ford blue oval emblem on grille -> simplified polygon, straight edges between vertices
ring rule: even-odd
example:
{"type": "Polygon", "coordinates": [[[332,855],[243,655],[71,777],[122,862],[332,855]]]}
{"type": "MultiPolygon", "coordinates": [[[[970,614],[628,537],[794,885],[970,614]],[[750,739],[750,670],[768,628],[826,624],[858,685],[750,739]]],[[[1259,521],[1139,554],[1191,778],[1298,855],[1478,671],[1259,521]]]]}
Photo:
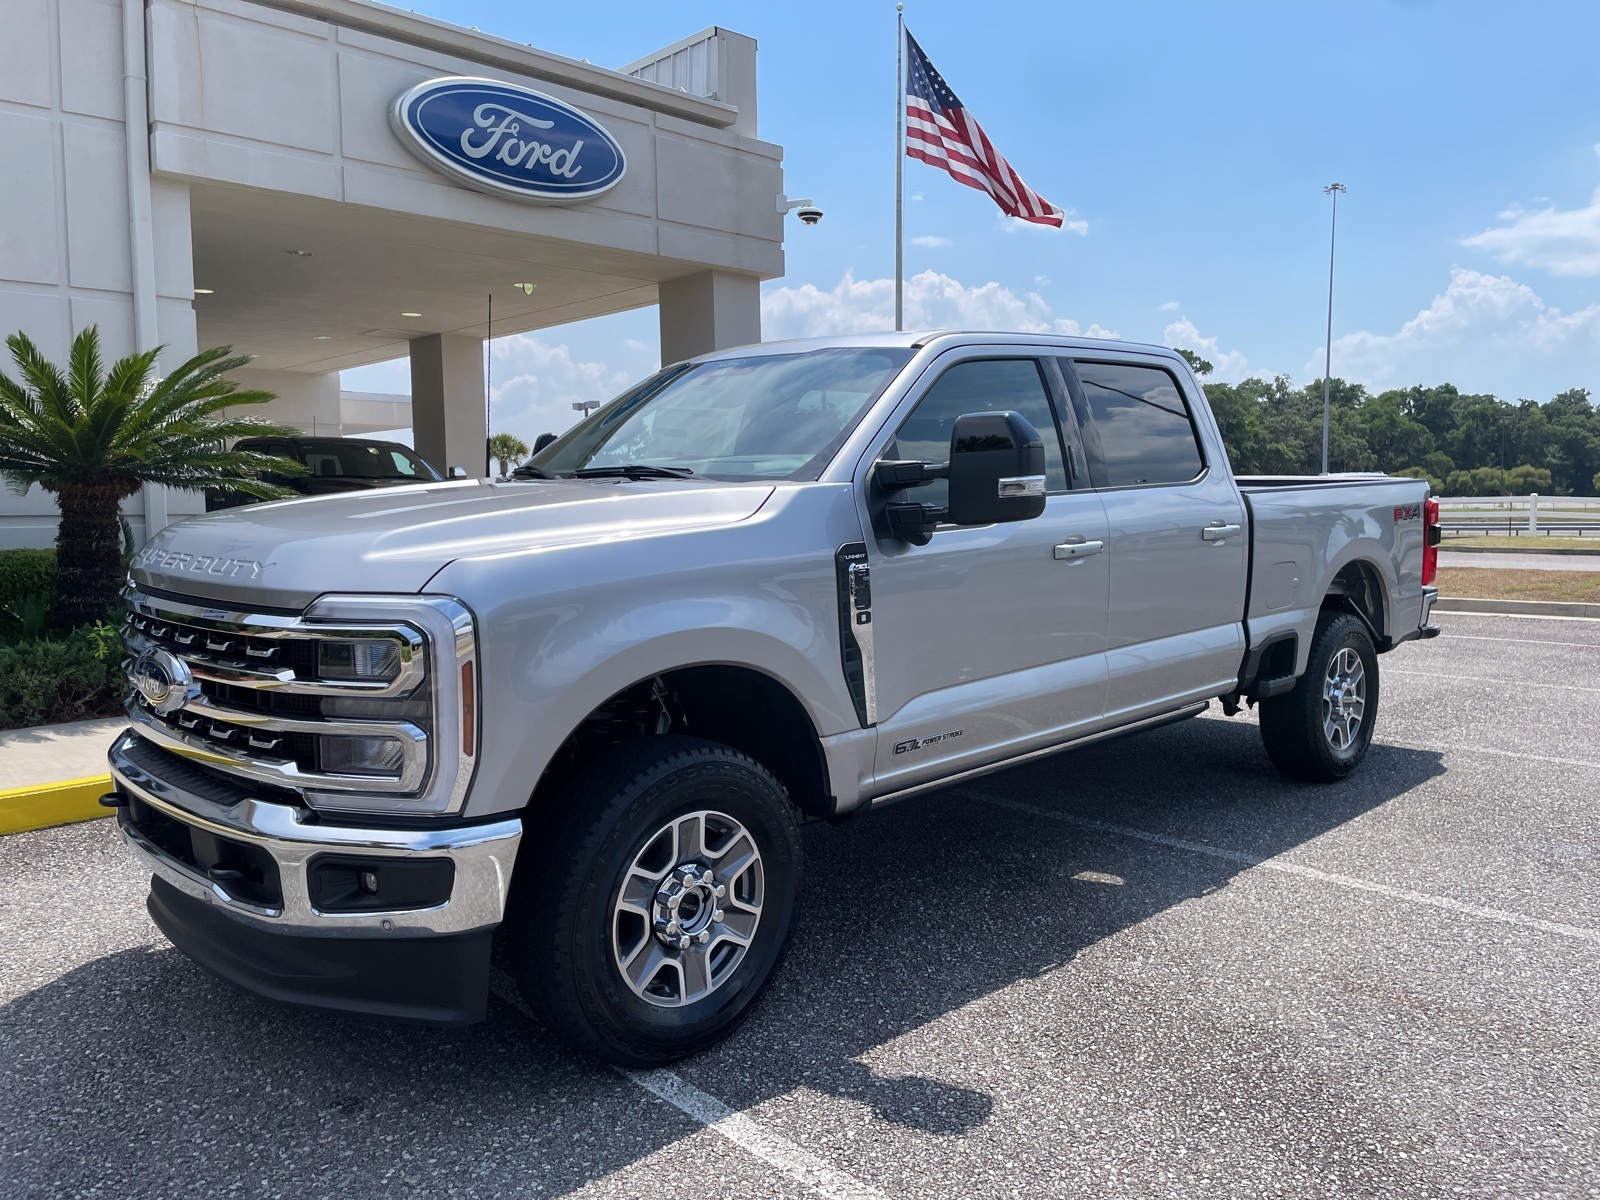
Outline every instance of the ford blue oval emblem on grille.
{"type": "Polygon", "coordinates": [[[128,674],[131,683],[157,713],[164,715],[175,713],[198,694],[198,688],[186,663],[165,649],[155,648],[144,652],[132,662],[128,674]]]}
{"type": "Polygon", "coordinates": [[[627,167],[623,150],[611,133],[585,113],[557,99],[520,86],[482,78],[448,77],[425,82],[400,95],[391,111],[391,124],[408,148],[431,167],[475,189],[530,201],[555,202],[586,200],[602,194],[621,180],[627,167]]]}

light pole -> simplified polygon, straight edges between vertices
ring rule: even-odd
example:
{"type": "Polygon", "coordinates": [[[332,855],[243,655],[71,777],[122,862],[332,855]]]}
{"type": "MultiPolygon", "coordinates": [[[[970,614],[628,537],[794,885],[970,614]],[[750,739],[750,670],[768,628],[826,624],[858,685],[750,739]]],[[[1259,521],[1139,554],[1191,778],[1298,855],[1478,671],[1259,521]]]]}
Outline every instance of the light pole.
{"type": "Polygon", "coordinates": [[[603,401],[581,401],[572,403],[572,408],[581,414],[585,418],[593,411],[602,406],[603,401]]]}
{"type": "Polygon", "coordinates": [[[1334,247],[1336,235],[1337,195],[1347,191],[1347,187],[1338,181],[1324,187],[1323,192],[1332,196],[1332,218],[1330,228],[1330,255],[1329,284],[1325,354],[1323,430],[1322,439],[1321,474],[1329,474],[1329,429],[1331,394],[1331,335],[1334,271],[1334,247]]]}

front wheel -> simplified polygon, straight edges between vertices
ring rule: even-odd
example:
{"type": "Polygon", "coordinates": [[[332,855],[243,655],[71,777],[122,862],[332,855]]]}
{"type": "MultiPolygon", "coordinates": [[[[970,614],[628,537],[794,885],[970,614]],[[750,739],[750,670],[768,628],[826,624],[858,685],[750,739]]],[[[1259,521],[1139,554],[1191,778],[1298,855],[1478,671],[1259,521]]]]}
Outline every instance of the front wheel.
{"type": "Polygon", "coordinates": [[[1351,614],[1329,611],[1320,616],[1312,641],[1307,669],[1290,692],[1260,702],[1260,731],[1268,755],[1280,771],[1291,778],[1313,782],[1329,782],[1347,777],[1362,761],[1370,745],[1378,709],[1379,679],[1376,650],[1365,625],[1351,614]]]}
{"type": "Polygon", "coordinates": [[[654,1066],[694,1053],[725,1037],[753,1006],[780,964],[793,922],[802,864],[798,825],[786,793],[766,768],[728,747],[687,737],[657,736],[623,746],[575,777],[554,802],[549,836],[528,838],[514,883],[507,943],[520,988],[532,1009],[566,1039],[604,1060],[631,1066],[654,1066]]]}

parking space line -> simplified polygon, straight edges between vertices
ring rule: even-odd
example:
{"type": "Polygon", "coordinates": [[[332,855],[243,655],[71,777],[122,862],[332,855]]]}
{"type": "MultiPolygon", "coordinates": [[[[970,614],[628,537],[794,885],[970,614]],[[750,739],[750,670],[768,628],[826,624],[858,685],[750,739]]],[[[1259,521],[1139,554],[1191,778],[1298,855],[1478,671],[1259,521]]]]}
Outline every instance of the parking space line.
{"type": "Polygon", "coordinates": [[[749,1117],[731,1109],[712,1096],[691,1085],[668,1069],[621,1071],[631,1081],[676,1108],[706,1128],[717,1133],[809,1189],[830,1200],[885,1200],[884,1193],[836,1168],[795,1143],[767,1129],[749,1117]]]}
{"type": "Polygon", "coordinates": [[[1395,740],[1386,740],[1375,745],[1454,754],[1478,754],[1566,766],[1594,769],[1600,769],[1600,762],[1534,754],[1482,747],[1412,743],[1395,740]]]}
{"type": "MultiPolygon", "coordinates": [[[[834,1167],[797,1144],[769,1130],[666,1069],[635,1070],[618,1067],[617,1073],[685,1114],[705,1128],[720,1135],[828,1200],[887,1200],[885,1194],[834,1167]]],[[[489,991],[528,1017],[534,1017],[512,978],[498,969],[492,969],[489,991]]]]}
{"type": "Polygon", "coordinates": [[[1522,645],[1553,646],[1573,647],[1600,650],[1600,642],[1581,642],[1559,641],[1529,638],[1514,638],[1459,634],[1447,631],[1446,636],[1449,640],[1477,640],[1512,643],[1522,645]]]}
{"type": "Polygon", "coordinates": [[[984,793],[976,792],[978,796],[994,805],[1092,830],[1204,855],[1243,865],[1306,878],[1352,890],[1367,892],[1418,905],[1454,912],[1483,920],[1531,929],[1600,944],[1600,929],[1588,929],[1507,911],[1468,904],[1446,897],[1394,887],[1372,881],[1284,861],[1280,858],[1263,858],[1230,849],[1208,845],[1153,832],[1087,818],[984,793]]]}
{"type": "MultiPolygon", "coordinates": [[[[1459,675],[1440,672],[1406,670],[1389,667],[1383,671],[1383,675],[1394,675],[1466,681],[1487,682],[1501,684],[1514,684],[1516,680],[1470,675],[1459,675]]],[[[1578,685],[1563,685],[1541,681],[1538,685],[1541,690],[1569,690],[1596,694],[1600,694],[1600,688],[1585,687],[1578,685]]]]}
{"type": "Polygon", "coordinates": [[[1583,622],[1592,622],[1596,618],[1590,617],[1564,616],[1526,613],[1498,612],[1491,613],[1477,612],[1443,611],[1435,609],[1433,615],[1452,618],[1475,618],[1489,620],[1509,619],[1513,620],[1583,622]]]}

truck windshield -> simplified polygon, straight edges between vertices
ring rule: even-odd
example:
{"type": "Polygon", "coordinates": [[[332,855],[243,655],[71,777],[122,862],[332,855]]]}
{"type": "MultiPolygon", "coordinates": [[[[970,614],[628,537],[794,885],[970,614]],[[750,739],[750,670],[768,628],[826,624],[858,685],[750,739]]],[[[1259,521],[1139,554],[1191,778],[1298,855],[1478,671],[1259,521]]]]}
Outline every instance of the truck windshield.
{"type": "Polygon", "coordinates": [[[756,355],[667,368],[610,402],[531,459],[530,465],[551,476],[568,476],[581,469],[654,468],[723,480],[815,480],[865,411],[914,353],[900,348],[833,348],[788,354],[756,355]]]}

